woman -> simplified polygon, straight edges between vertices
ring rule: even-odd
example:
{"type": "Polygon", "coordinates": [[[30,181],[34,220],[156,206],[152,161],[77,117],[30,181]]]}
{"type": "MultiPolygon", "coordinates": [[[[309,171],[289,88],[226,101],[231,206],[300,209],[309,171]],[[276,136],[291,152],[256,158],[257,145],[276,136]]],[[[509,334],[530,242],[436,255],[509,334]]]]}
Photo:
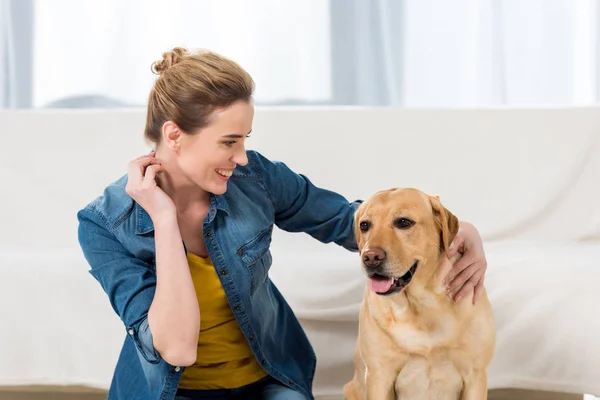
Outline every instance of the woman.
{"type": "MultiPolygon", "coordinates": [[[[158,76],[149,96],[145,137],[154,143],[156,151],[131,161],[127,175],[107,187],[102,195],[79,212],[79,240],[94,277],[99,281],[128,332],[111,384],[109,399],[312,399],[311,387],[316,363],[314,352],[294,314],[267,274],[271,264],[270,246],[273,224],[287,231],[305,232],[323,242],[334,242],[350,250],[356,250],[352,219],[359,202],[350,203],[338,194],[315,187],[306,177],[296,174],[282,163],[270,161],[257,152],[245,151],[245,141],[252,129],[254,83],[246,71],[230,60],[211,52],[192,52],[176,47],[152,66],[158,76]]],[[[465,254],[455,266],[449,288],[452,295],[461,296],[482,284],[486,264],[479,234],[471,225],[463,223],[453,249],[465,254]]]]}

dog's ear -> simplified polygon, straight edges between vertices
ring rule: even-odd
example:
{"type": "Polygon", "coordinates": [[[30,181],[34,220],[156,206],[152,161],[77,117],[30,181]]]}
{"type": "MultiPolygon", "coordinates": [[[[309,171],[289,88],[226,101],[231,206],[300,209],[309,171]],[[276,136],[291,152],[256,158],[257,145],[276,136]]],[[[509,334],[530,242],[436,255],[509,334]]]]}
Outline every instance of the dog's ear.
{"type": "Polygon", "coordinates": [[[430,200],[433,211],[434,218],[440,229],[440,247],[442,251],[446,251],[456,236],[459,228],[459,223],[458,218],[440,204],[439,196],[430,196],[430,200]]]}

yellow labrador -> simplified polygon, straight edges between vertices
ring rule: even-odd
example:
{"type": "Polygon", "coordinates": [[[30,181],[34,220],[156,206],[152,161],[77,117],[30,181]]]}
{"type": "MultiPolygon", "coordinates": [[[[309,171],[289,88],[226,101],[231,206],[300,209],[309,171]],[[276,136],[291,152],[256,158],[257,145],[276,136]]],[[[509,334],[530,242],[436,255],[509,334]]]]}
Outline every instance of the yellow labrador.
{"type": "Polygon", "coordinates": [[[443,281],[455,260],[448,260],[446,251],[458,232],[458,219],[441,205],[438,197],[429,196],[415,189],[394,189],[377,193],[359,207],[355,215],[356,235],[359,249],[368,281],[359,320],[359,333],[355,356],[355,373],[353,378],[344,388],[345,399],[388,400],[392,399],[411,400],[482,400],[487,399],[487,379],[486,370],[492,358],[495,344],[495,330],[492,309],[484,289],[475,305],[472,304],[472,293],[455,303],[447,294],[443,281]]]}

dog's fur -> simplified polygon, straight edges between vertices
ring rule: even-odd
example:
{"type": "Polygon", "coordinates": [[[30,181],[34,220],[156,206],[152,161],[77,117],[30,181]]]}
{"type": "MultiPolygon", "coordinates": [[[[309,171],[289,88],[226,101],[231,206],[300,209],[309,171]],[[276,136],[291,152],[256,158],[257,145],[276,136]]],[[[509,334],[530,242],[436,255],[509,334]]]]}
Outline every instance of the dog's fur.
{"type": "Polygon", "coordinates": [[[415,189],[394,189],[377,193],[358,208],[355,218],[356,238],[366,274],[377,273],[384,276],[401,277],[418,261],[412,280],[398,293],[379,295],[367,285],[359,320],[359,333],[355,356],[355,375],[344,387],[345,400],[389,400],[393,399],[410,400],[442,399],[453,400],[487,400],[487,367],[492,359],[495,343],[495,332],[492,309],[484,289],[473,306],[473,291],[455,303],[447,294],[443,281],[456,259],[448,260],[446,251],[458,232],[459,224],[457,218],[442,206],[438,197],[429,196],[415,189]],[[377,248],[383,259],[373,263],[372,250],[377,248]],[[415,222],[410,226],[401,226],[408,223],[400,218],[415,222]]]}

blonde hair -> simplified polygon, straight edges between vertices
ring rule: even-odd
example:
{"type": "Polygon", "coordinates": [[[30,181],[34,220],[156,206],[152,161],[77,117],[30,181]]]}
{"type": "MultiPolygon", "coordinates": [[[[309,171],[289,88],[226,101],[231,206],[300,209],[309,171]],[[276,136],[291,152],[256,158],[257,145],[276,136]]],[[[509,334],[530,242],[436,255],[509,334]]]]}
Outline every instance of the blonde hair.
{"type": "Polygon", "coordinates": [[[188,134],[192,134],[209,124],[211,115],[215,109],[226,107],[239,100],[250,102],[254,88],[254,82],[248,73],[235,62],[216,53],[205,50],[191,52],[185,48],[177,47],[164,53],[162,59],[153,63],[151,67],[152,72],[159,75],[154,84],[149,96],[145,132],[145,137],[150,141],[157,144],[160,142],[162,126],[166,121],[172,121],[183,131],[188,134]]]}

